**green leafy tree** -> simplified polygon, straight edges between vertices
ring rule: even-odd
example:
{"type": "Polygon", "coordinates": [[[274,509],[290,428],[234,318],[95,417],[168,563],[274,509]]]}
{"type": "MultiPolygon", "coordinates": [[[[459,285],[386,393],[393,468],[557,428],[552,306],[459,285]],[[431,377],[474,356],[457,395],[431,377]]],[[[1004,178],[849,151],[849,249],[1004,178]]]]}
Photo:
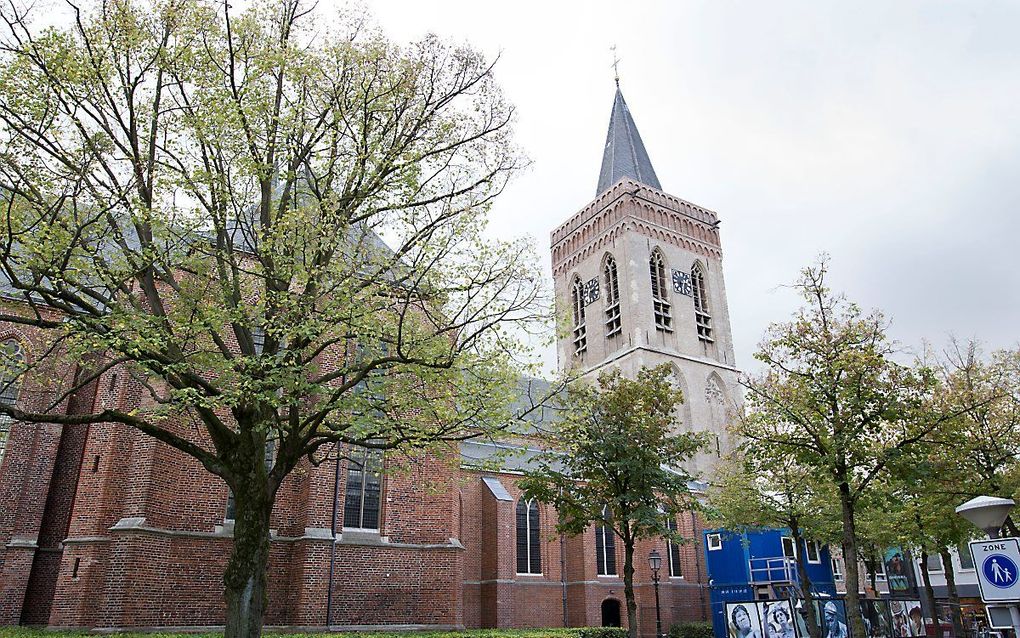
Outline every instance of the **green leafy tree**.
{"type": "Polygon", "coordinates": [[[513,112],[493,79],[492,65],[470,48],[449,46],[431,37],[406,47],[396,46],[358,19],[324,14],[293,0],[252,3],[241,12],[227,3],[198,0],[114,0],[74,14],[71,26],[37,30],[19,5],[9,2],[0,12],[7,33],[0,46],[0,200],[5,214],[0,236],[0,271],[6,281],[0,319],[47,335],[46,353],[80,364],[76,378],[49,379],[31,364],[21,374],[61,391],[49,405],[0,406],[17,421],[60,424],[111,423],[132,427],[191,456],[230,486],[236,502],[234,545],[224,573],[227,637],[259,635],[266,602],[270,517],[280,484],[304,458],[314,462],[357,446],[386,450],[425,450],[484,433],[511,421],[508,407],[524,352],[514,335],[541,324],[546,314],[540,275],[529,243],[491,240],[483,233],[489,205],[524,161],[512,141],[513,112]],[[60,409],[66,397],[115,368],[145,388],[146,396],[136,405],[71,416],[60,409]]]}
{"type": "Polygon", "coordinates": [[[864,313],[842,295],[834,294],[825,283],[827,262],[823,259],[817,266],[806,268],[795,287],[806,302],[790,321],[771,326],[755,357],[766,366],[762,373],[746,380],[749,414],[739,430],[744,438],[775,447],[777,451],[792,455],[798,464],[832,485],[840,511],[841,540],[846,564],[848,614],[853,638],[866,638],[858,591],[858,508],[891,464],[947,418],[930,410],[936,385],[934,372],[895,362],[896,348],[886,335],[886,323],[880,312],[864,313]]]}
{"type": "MultiPolygon", "coordinates": [[[[839,538],[838,510],[830,485],[824,481],[818,481],[811,471],[798,465],[792,456],[777,452],[774,447],[749,439],[718,470],[709,493],[711,525],[736,530],[771,528],[788,528],[797,550],[795,561],[801,589],[807,609],[812,609],[813,594],[811,581],[806,567],[805,540],[825,542],[839,538]]],[[[807,613],[806,622],[810,638],[820,638],[822,632],[815,614],[807,613]]]]}
{"type": "Polygon", "coordinates": [[[555,506],[559,513],[558,531],[568,534],[582,534],[594,524],[610,528],[624,546],[623,576],[630,638],[637,638],[637,608],[633,590],[635,541],[644,538],[671,538],[675,543],[685,540],[667,527],[667,520],[696,506],[687,486],[692,477],[682,468],[707,442],[701,433],[676,433],[676,411],[684,398],[671,382],[671,368],[667,365],[641,369],[635,379],[625,379],[617,369],[601,374],[596,385],[578,381],[568,388],[563,407],[564,417],[545,442],[548,448],[520,484],[527,496],[555,506]]]}

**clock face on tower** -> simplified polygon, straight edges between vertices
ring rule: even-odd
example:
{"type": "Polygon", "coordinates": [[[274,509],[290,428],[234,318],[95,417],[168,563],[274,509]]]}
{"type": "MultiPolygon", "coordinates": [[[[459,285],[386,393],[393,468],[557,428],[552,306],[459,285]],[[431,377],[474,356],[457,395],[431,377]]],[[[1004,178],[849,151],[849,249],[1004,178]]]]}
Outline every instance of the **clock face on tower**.
{"type": "Polygon", "coordinates": [[[672,272],[672,281],[674,292],[684,295],[689,296],[693,295],[691,280],[689,273],[674,269],[672,272]]]}
{"type": "Polygon", "coordinates": [[[584,305],[588,305],[599,299],[599,280],[595,278],[586,283],[583,288],[583,297],[584,305]]]}

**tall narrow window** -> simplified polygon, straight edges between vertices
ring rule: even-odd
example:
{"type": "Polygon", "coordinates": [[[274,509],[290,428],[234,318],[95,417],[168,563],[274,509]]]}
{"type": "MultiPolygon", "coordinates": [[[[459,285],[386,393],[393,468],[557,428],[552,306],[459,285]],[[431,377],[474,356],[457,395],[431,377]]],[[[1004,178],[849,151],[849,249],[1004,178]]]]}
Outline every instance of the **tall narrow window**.
{"type": "MultiPolygon", "coordinates": [[[[667,551],[669,563],[669,573],[670,577],[682,577],[681,557],[679,544],[674,542],[671,539],[667,541],[667,551]]],[[[667,528],[670,532],[676,533],[677,529],[677,524],[674,518],[671,517],[666,520],[667,528]]]]}
{"type": "Polygon", "coordinates": [[[708,300],[708,295],[703,271],[700,263],[695,263],[691,271],[691,275],[692,293],[694,301],[696,325],[697,333],[700,340],[707,341],[713,341],[710,310],[708,300]]]}
{"type": "MultiPolygon", "coordinates": [[[[267,439],[264,454],[264,465],[267,473],[271,471],[275,460],[275,456],[277,439],[267,439]]],[[[236,512],[236,501],[235,496],[232,490],[228,490],[228,495],[224,520],[230,521],[235,520],[236,512]]],[[[96,458],[98,463],[98,456],[96,458]]]]}
{"type": "Polygon", "coordinates": [[[649,261],[654,320],[656,329],[664,331],[672,331],[670,304],[668,300],[668,292],[665,262],[660,251],[654,250],[649,261]]]}
{"type": "Polygon", "coordinates": [[[522,499],[518,501],[516,512],[516,539],[517,561],[517,573],[524,574],[541,574],[540,536],[540,524],[538,504],[535,500],[526,501],[522,499]]]}
{"type": "Polygon", "coordinates": [[[605,321],[607,338],[620,334],[622,330],[620,300],[617,265],[612,255],[607,254],[603,266],[605,292],[605,321]]]}
{"type": "Polygon", "coordinates": [[[348,464],[343,523],[344,528],[351,528],[379,530],[382,457],[381,452],[365,448],[352,449],[348,464]]]}
{"type": "MultiPolygon", "coordinates": [[[[615,534],[611,527],[607,524],[596,526],[596,549],[597,575],[616,575],[615,534]]],[[[604,519],[607,514],[606,507],[602,510],[604,519]]]]}
{"type": "Polygon", "coordinates": [[[579,356],[586,351],[585,297],[582,283],[579,277],[575,277],[571,289],[571,293],[573,328],[573,339],[574,355],[579,356]]]}
{"type": "MultiPolygon", "coordinates": [[[[18,341],[14,339],[9,339],[0,343],[0,403],[9,406],[15,406],[19,395],[22,382],[21,375],[24,369],[25,358],[23,349],[18,341]]],[[[2,463],[13,419],[7,415],[0,413],[0,463],[2,463]]]]}

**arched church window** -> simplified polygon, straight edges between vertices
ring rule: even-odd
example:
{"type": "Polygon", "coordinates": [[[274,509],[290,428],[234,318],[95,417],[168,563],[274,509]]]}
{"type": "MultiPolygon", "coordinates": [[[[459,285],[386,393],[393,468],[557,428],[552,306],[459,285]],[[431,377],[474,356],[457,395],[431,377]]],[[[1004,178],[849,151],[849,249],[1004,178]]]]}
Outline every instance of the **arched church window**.
{"type": "MultiPolygon", "coordinates": [[[[0,344],[0,403],[13,407],[17,402],[22,382],[22,374],[24,370],[25,356],[21,344],[15,339],[7,339],[0,344]]],[[[2,462],[13,419],[5,414],[0,414],[0,462],[2,462]]]]}
{"type": "Polygon", "coordinates": [[[704,341],[713,341],[712,335],[711,318],[708,300],[708,295],[703,270],[700,263],[695,263],[691,271],[691,275],[692,293],[694,301],[696,325],[698,337],[704,341]]]}
{"type": "Polygon", "coordinates": [[[585,298],[583,286],[580,278],[575,276],[571,289],[572,316],[573,322],[573,339],[574,355],[579,356],[586,351],[586,332],[585,309],[585,298]]]}
{"type": "Polygon", "coordinates": [[[538,505],[534,499],[526,501],[522,498],[518,502],[516,509],[516,537],[517,573],[524,574],[541,574],[540,527],[540,517],[538,505]]]}
{"type": "Polygon", "coordinates": [[[380,517],[382,455],[380,451],[366,448],[354,448],[351,452],[348,462],[343,521],[344,528],[379,530],[380,517]]]}
{"type": "Polygon", "coordinates": [[[604,284],[606,292],[605,305],[605,321],[607,338],[620,334],[622,330],[620,300],[617,265],[615,259],[611,254],[607,254],[603,264],[604,284]]]}
{"type": "Polygon", "coordinates": [[[671,320],[671,308],[668,297],[665,261],[660,251],[656,249],[652,254],[649,261],[654,320],[656,329],[664,331],[672,331],[671,320]]]}
{"type": "MultiPolygon", "coordinates": [[[[607,522],[597,526],[595,531],[596,537],[596,551],[597,575],[616,575],[615,533],[610,525],[607,522]]],[[[602,513],[603,519],[608,521],[607,516],[608,508],[604,507],[602,513]]]]}
{"type": "MultiPolygon", "coordinates": [[[[682,577],[680,545],[671,539],[667,539],[667,553],[669,564],[669,573],[670,577],[682,577]]],[[[674,516],[669,516],[666,521],[667,528],[671,533],[676,533],[678,528],[674,516]]]]}

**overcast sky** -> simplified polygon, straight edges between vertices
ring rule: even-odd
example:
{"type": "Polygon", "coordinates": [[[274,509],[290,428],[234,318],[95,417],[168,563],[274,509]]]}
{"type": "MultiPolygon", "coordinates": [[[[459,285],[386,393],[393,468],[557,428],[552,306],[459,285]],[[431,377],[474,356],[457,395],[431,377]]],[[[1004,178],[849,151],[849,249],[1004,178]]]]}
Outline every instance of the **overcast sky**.
{"type": "Polygon", "coordinates": [[[823,250],[831,255],[832,283],[867,308],[880,307],[892,321],[891,334],[907,348],[919,348],[924,338],[939,345],[951,335],[980,338],[992,348],[1017,345],[1020,310],[1020,262],[1017,247],[1020,226],[1020,3],[992,2],[576,2],[404,2],[377,0],[368,6],[390,37],[404,42],[430,31],[501,56],[497,76],[518,111],[517,138],[534,162],[530,170],[514,182],[494,208],[493,231],[534,236],[548,271],[549,231],[593,199],[613,95],[610,45],[616,43],[622,88],[665,191],[718,212],[722,222],[724,265],[738,365],[753,370],[752,355],[768,323],[787,318],[798,302],[786,285],[823,250]]]}

